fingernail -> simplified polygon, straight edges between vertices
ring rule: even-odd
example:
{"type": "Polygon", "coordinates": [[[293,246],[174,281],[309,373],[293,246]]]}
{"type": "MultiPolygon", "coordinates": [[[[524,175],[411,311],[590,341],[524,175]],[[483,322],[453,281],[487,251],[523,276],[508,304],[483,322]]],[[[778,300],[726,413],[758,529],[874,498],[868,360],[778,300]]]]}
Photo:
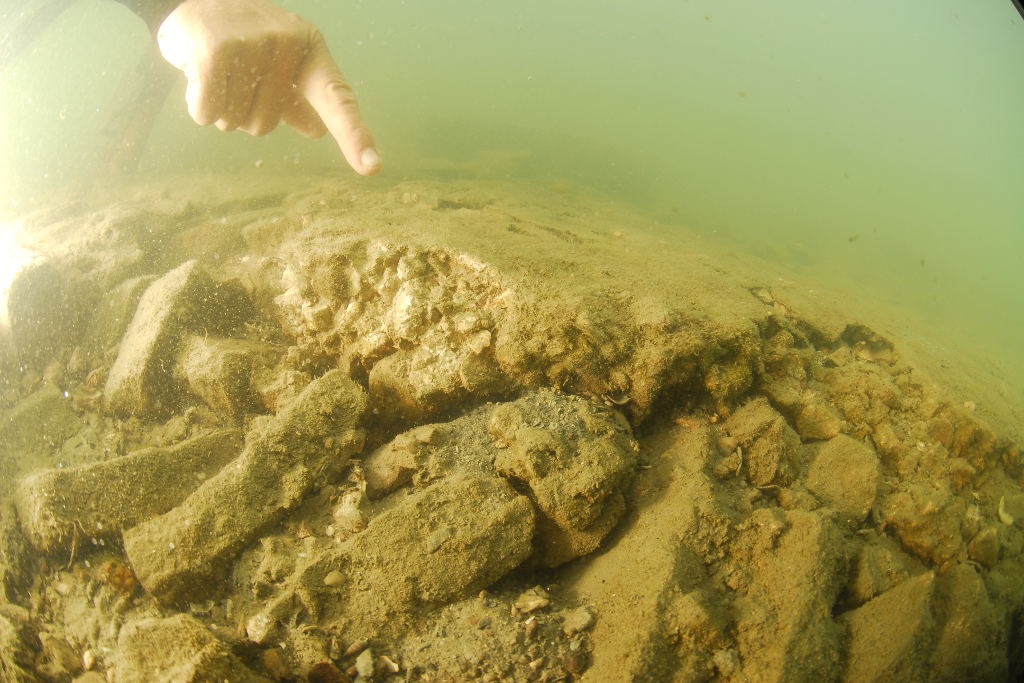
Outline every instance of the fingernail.
{"type": "Polygon", "coordinates": [[[381,163],[381,159],[377,151],[373,147],[368,147],[361,152],[360,161],[363,167],[368,170],[378,167],[381,163]]]}

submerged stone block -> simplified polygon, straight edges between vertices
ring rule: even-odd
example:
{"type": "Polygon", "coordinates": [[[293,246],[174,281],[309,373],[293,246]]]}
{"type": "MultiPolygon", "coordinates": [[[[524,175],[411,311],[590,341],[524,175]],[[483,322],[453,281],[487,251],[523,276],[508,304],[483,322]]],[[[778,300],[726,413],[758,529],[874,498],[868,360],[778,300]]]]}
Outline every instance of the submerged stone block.
{"type": "Polygon", "coordinates": [[[198,620],[188,614],[177,614],[166,618],[148,617],[127,624],[121,629],[113,669],[117,681],[124,683],[148,683],[152,681],[174,681],[178,683],[200,683],[210,681],[221,683],[256,683],[268,681],[265,677],[257,675],[232,653],[230,647],[218,638],[198,620]]]}
{"type": "Polygon", "coordinates": [[[253,372],[258,368],[273,365],[283,352],[280,348],[251,341],[190,335],[181,343],[176,362],[176,373],[187,385],[192,392],[201,398],[216,412],[225,418],[236,420],[248,413],[260,410],[259,397],[252,385],[253,372]]]}
{"type": "Polygon", "coordinates": [[[123,456],[70,468],[46,470],[31,475],[18,484],[15,500],[22,528],[34,547],[45,552],[70,544],[74,533],[91,538],[109,537],[153,515],[166,512],[184,500],[199,484],[204,477],[212,475],[237,456],[242,444],[241,434],[233,430],[220,430],[165,448],[145,448],[123,456]]]}
{"type": "Polygon", "coordinates": [[[394,507],[374,518],[365,530],[345,541],[337,550],[312,558],[297,568],[297,588],[323,597],[324,619],[376,630],[395,614],[405,613],[422,604],[442,604],[485,588],[521,564],[531,555],[536,513],[528,498],[518,493],[503,479],[472,473],[443,480],[400,500],[394,507]]]}
{"type": "Polygon", "coordinates": [[[24,363],[36,364],[49,359],[62,349],[72,346],[81,332],[83,320],[90,297],[85,289],[51,263],[42,262],[28,266],[17,275],[11,284],[7,299],[7,308],[13,344],[19,358],[24,363]]]}
{"type": "Polygon", "coordinates": [[[340,371],[333,370],[310,383],[289,406],[249,432],[242,455],[204,483],[178,507],[144,522],[124,532],[125,551],[142,585],[162,602],[173,603],[184,599],[197,600],[209,592],[212,580],[229,561],[265,527],[299,504],[315,483],[337,473],[353,454],[363,449],[364,433],[358,426],[366,407],[365,391],[340,371]]]}
{"type": "Polygon", "coordinates": [[[364,467],[368,496],[376,499],[407,483],[419,486],[461,473],[481,473],[506,479],[528,495],[538,511],[535,562],[551,568],[593,551],[622,516],[625,506],[623,493],[633,474],[638,454],[629,425],[618,412],[585,399],[544,390],[529,393],[516,401],[484,407],[464,417],[445,423],[423,425],[404,433],[367,456],[364,467]]]}
{"type": "Polygon", "coordinates": [[[215,283],[195,261],[188,261],[152,283],[141,297],[133,318],[122,339],[116,360],[110,370],[104,392],[104,400],[112,413],[120,415],[142,415],[161,411],[173,396],[172,369],[175,352],[184,333],[190,331],[213,333],[227,332],[250,313],[250,304],[238,287],[215,283]]]}
{"type": "Polygon", "coordinates": [[[69,400],[55,386],[44,386],[0,417],[0,492],[6,491],[28,463],[58,448],[81,427],[81,421],[75,413],[69,400]]]}
{"type": "Polygon", "coordinates": [[[753,400],[736,410],[724,424],[725,431],[736,439],[743,452],[744,464],[748,479],[753,486],[764,487],[774,484],[785,485],[792,481],[799,466],[800,438],[781,414],[776,411],[764,397],[753,400]]]}
{"type": "Polygon", "coordinates": [[[907,580],[857,608],[840,616],[839,620],[848,630],[847,664],[843,679],[851,683],[869,681],[907,681],[928,679],[929,669],[927,659],[933,644],[935,626],[930,607],[935,583],[934,575],[929,572],[907,580]]]}
{"type": "Polygon", "coordinates": [[[847,519],[857,524],[863,522],[876,500],[881,477],[879,459],[870,447],[846,435],[839,435],[829,440],[806,448],[810,461],[806,482],[807,488],[826,505],[834,509],[847,519]]]}

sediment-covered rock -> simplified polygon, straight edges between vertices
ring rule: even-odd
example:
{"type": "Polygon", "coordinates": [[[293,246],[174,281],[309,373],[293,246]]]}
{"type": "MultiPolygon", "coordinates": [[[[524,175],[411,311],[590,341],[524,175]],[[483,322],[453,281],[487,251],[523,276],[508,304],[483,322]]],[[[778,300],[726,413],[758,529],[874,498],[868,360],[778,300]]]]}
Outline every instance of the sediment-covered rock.
{"type": "Polygon", "coordinates": [[[449,423],[420,426],[401,435],[366,458],[367,493],[373,499],[409,483],[422,485],[430,481],[461,472],[480,472],[505,478],[529,494],[539,514],[536,562],[553,567],[593,551],[619,520],[624,510],[623,492],[636,466],[637,450],[629,426],[618,412],[593,402],[547,390],[528,393],[517,401],[490,405],[449,423]]]}
{"type": "Polygon", "coordinates": [[[972,680],[983,681],[1008,681],[1009,672],[1006,636],[1000,622],[1002,616],[992,603],[982,577],[970,564],[960,563],[937,579],[936,586],[938,631],[931,663],[934,680],[948,682],[972,680]]]}
{"type": "Polygon", "coordinates": [[[615,413],[601,409],[586,401],[561,399],[551,392],[539,392],[530,399],[495,406],[488,420],[488,430],[501,450],[495,457],[494,466],[499,474],[527,488],[541,515],[538,562],[552,567],[593,551],[620,518],[624,509],[623,490],[635,468],[636,450],[628,424],[615,413]]]}
{"type": "Polygon", "coordinates": [[[929,572],[906,580],[858,608],[842,615],[840,621],[848,630],[847,662],[842,679],[851,683],[865,681],[919,680],[928,679],[928,655],[932,650],[935,634],[935,625],[931,610],[931,603],[935,581],[934,575],[929,572]]]}
{"type": "MultiPolygon", "coordinates": [[[[0,514],[0,580],[49,622],[19,631],[36,637],[35,667],[80,654],[87,677],[135,676],[178,663],[183,680],[221,675],[238,655],[250,669],[282,681],[320,670],[353,677],[459,680],[957,679],[1014,677],[1024,661],[1018,626],[1024,619],[1024,498],[1019,447],[1019,411],[992,382],[960,372],[956,393],[939,391],[884,324],[875,332],[850,312],[851,300],[826,305],[824,289],[767,275],[762,265],[706,252],[596,198],[553,199],[501,185],[452,181],[373,187],[323,178],[310,181],[275,177],[272,192],[235,196],[223,182],[203,182],[202,202],[178,187],[146,196],[146,206],[69,207],[48,248],[108,295],[73,352],[63,342],[45,370],[29,368],[3,383],[0,402],[16,419],[0,427],[3,472],[44,470],[29,488],[48,502],[17,524],[0,514]],[[132,484],[139,471],[118,455],[156,447],[228,425],[246,434],[237,458],[200,484],[189,458],[161,460],[168,481],[198,487],[176,505],[132,484]],[[54,527],[96,527],[137,523],[117,542],[80,546],[72,561],[26,548],[20,527],[56,546],[54,527]],[[115,417],[99,415],[102,383],[120,340],[106,395],[115,417]],[[155,281],[128,278],[183,264],[155,281]],[[107,486],[102,490],[80,479],[92,473],[107,486]],[[33,418],[52,410],[57,428],[33,418]],[[364,422],[373,450],[361,454],[364,422]]],[[[6,640],[0,622],[0,662],[20,661],[31,638],[6,640]]],[[[931,368],[954,369],[948,356],[930,358],[931,368]]]]}
{"type": "Polygon", "coordinates": [[[842,670],[842,630],[832,619],[832,610],[842,585],[840,578],[849,550],[841,531],[832,521],[818,513],[795,510],[778,513],[768,508],[759,509],[741,526],[729,566],[734,575],[725,580],[738,594],[732,604],[736,614],[737,647],[742,663],[740,671],[744,678],[764,677],[776,680],[834,680],[842,670]]]}
{"type": "Polygon", "coordinates": [[[201,683],[211,681],[231,683],[265,683],[272,679],[257,675],[247,667],[230,651],[229,647],[215,636],[200,622],[187,614],[178,614],[162,618],[148,618],[128,623],[121,629],[116,657],[113,668],[117,680],[126,683],[147,683],[157,680],[187,683],[201,683]]]}
{"type": "Polygon", "coordinates": [[[46,385],[30,395],[0,417],[0,492],[8,491],[25,464],[46,456],[57,448],[81,427],[82,422],[76,414],[69,399],[54,385],[46,385]]]}
{"type": "Polygon", "coordinates": [[[27,590],[31,583],[33,564],[30,547],[21,531],[13,505],[5,501],[0,506],[0,602],[26,603],[27,590]]]}
{"type": "Polygon", "coordinates": [[[172,363],[179,343],[186,332],[226,333],[251,314],[246,296],[235,287],[215,283],[196,261],[188,261],[150,284],[141,298],[120,345],[117,357],[110,370],[104,391],[104,399],[109,410],[117,415],[142,415],[169,408],[173,396],[172,363]]]}
{"type": "Polygon", "coordinates": [[[241,434],[233,430],[221,430],[192,438],[170,447],[141,449],[129,454],[76,467],[46,470],[32,474],[19,483],[15,496],[19,519],[27,537],[38,550],[48,552],[61,548],[69,552],[74,546],[101,538],[108,538],[153,516],[165,513],[179,504],[206,478],[212,476],[237,456],[242,444],[241,434]]]}
{"type": "Polygon", "coordinates": [[[726,432],[737,440],[742,452],[742,469],[750,483],[756,486],[768,486],[774,484],[786,484],[792,480],[800,465],[800,440],[797,434],[782,416],[763,398],[758,398],[737,409],[723,425],[726,432]]]}
{"type": "Polygon", "coordinates": [[[246,413],[261,412],[264,408],[253,385],[254,374],[264,371],[278,360],[284,350],[270,345],[242,340],[190,335],[180,343],[175,366],[176,373],[194,394],[198,396],[218,414],[232,421],[239,421],[246,413]]]}
{"type": "Polygon", "coordinates": [[[19,272],[11,283],[7,296],[6,307],[13,344],[17,354],[23,363],[38,364],[50,360],[62,349],[72,346],[82,331],[83,323],[92,297],[88,289],[54,264],[43,261],[31,264],[19,272]]]}
{"type": "Polygon", "coordinates": [[[518,566],[531,554],[536,514],[529,500],[499,478],[473,474],[457,475],[402,498],[395,506],[373,519],[365,530],[334,549],[299,562],[293,587],[306,593],[306,606],[325,624],[334,624],[361,634],[391,629],[388,619],[407,617],[417,605],[440,605],[487,587],[518,566]]]}
{"type": "Polygon", "coordinates": [[[876,502],[880,478],[878,457],[871,448],[845,435],[840,435],[807,448],[808,469],[806,483],[808,490],[830,507],[855,524],[862,523],[876,502]]]}
{"type": "Polygon", "coordinates": [[[132,320],[140,299],[155,278],[151,276],[140,276],[123,281],[101,297],[87,324],[80,344],[83,364],[101,363],[111,348],[118,345],[132,320]]]}
{"type": "Polygon", "coordinates": [[[263,528],[297,505],[316,482],[339,472],[350,456],[363,448],[364,434],[359,426],[367,403],[362,389],[336,369],[316,379],[288,406],[247,435],[245,447],[241,454],[171,511],[148,519],[124,533],[124,547],[134,570],[145,588],[163,602],[170,603],[185,599],[198,599],[214,588],[209,581],[263,528]]]}

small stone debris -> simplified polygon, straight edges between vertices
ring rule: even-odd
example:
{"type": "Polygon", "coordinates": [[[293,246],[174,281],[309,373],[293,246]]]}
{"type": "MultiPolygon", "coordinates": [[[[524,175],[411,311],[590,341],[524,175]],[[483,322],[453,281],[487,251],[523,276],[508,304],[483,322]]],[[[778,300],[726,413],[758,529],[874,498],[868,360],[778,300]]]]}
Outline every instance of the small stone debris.
{"type": "Polygon", "coordinates": [[[525,591],[518,596],[513,603],[515,607],[520,612],[526,614],[545,608],[550,605],[551,601],[546,590],[539,586],[536,586],[525,591]]]}
{"type": "Polygon", "coordinates": [[[365,648],[357,657],[354,665],[359,675],[365,679],[369,679],[373,677],[375,668],[373,652],[371,648],[365,648]]]}
{"type": "Polygon", "coordinates": [[[575,609],[566,611],[563,617],[562,630],[565,635],[570,636],[587,630],[594,624],[595,618],[594,614],[587,606],[582,606],[575,609]]]}

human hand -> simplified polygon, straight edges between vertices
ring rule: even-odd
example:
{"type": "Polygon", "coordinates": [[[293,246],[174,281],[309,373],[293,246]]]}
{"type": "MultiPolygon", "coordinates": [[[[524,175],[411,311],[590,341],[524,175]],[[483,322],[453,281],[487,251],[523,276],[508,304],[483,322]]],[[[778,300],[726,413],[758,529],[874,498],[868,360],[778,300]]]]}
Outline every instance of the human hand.
{"type": "Polygon", "coordinates": [[[200,126],[214,123],[221,131],[240,129],[257,136],[271,132],[281,119],[306,137],[319,137],[329,130],[350,166],[361,175],[373,175],[382,165],[369,130],[362,122],[354,92],[341,73],[316,27],[266,0],[184,0],[160,25],[157,40],[165,60],[184,72],[187,79],[186,100],[189,114],[200,126]]]}

